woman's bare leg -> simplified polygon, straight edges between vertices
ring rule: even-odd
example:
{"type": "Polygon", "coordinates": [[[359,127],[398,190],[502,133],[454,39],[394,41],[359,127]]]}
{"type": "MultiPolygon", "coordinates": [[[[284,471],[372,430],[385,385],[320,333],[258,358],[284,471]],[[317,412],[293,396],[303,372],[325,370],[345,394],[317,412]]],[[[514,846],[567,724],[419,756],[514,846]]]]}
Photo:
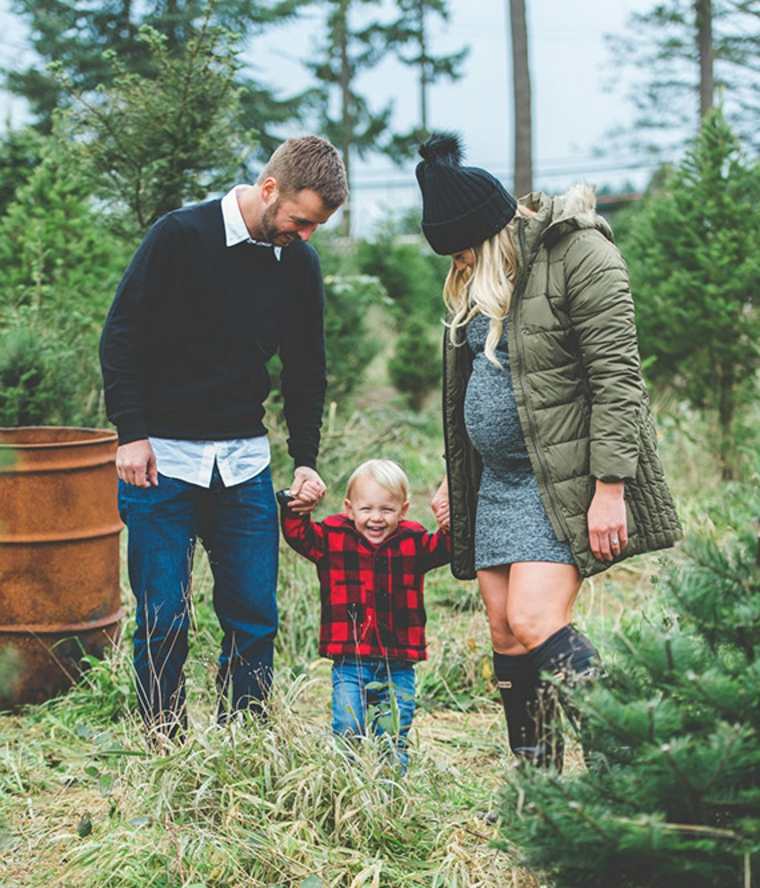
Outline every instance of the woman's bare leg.
{"type": "Polygon", "coordinates": [[[541,562],[523,562],[510,565],[505,621],[517,644],[527,651],[533,650],[571,621],[572,609],[582,581],[575,565],[541,562]]]}
{"type": "Polygon", "coordinates": [[[507,618],[510,583],[510,566],[506,565],[486,569],[478,571],[478,580],[480,593],[486,609],[493,650],[498,653],[512,656],[525,654],[529,651],[517,639],[512,631],[507,618]]]}
{"type": "Polygon", "coordinates": [[[539,684],[536,672],[530,661],[529,651],[514,635],[507,618],[510,584],[510,566],[501,566],[478,571],[479,588],[486,608],[493,648],[493,667],[507,722],[510,747],[517,758],[541,766],[553,765],[560,769],[562,756],[561,737],[555,744],[553,734],[547,743],[539,737],[539,731],[548,736],[548,731],[544,729],[545,718],[537,719],[538,701],[537,692],[539,684]]]}

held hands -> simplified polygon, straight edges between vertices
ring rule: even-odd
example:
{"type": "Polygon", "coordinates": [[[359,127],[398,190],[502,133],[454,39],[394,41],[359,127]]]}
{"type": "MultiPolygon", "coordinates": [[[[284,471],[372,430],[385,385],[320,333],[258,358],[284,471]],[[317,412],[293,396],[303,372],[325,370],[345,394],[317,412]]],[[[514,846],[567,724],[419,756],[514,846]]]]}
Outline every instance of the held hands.
{"type": "Polygon", "coordinates": [[[590,547],[597,560],[609,561],[618,556],[628,543],[627,524],[624,496],[624,482],[607,483],[597,480],[596,491],[591,503],[587,517],[590,547]]]}
{"type": "Polygon", "coordinates": [[[295,471],[293,480],[289,488],[292,499],[289,504],[290,509],[299,514],[304,514],[312,512],[326,492],[326,487],[316,470],[308,467],[298,467],[295,471]]]}
{"type": "Polygon", "coordinates": [[[158,486],[158,475],[156,458],[148,439],[141,439],[119,446],[116,455],[116,468],[119,479],[128,484],[145,488],[158,486]]]}
{"type": "Polygon", "coordinates": [[[449,531],[450,525],[449,496],[447,478],[445,477],[431,501],[431,507],[439,528],[445,531],[449,531]]]}

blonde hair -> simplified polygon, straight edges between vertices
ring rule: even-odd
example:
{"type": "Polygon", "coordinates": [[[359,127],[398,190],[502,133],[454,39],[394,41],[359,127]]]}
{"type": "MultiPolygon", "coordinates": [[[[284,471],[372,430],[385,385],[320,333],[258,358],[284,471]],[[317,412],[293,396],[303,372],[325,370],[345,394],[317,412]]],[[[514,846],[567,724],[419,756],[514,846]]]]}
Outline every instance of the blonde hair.
{"type": "Polygon", "coordinates": [[[261,172],[257,180],[259,185],[270,176],[276,179],[281,193],[294,194],[304,189],[312,190],[318,194],[326,208],[334,210],[343,204],[348,194],[348,188],[345,167],[337,150],[329,141],[317,136],[309,136],[288,139],[277,148],[261,172]]]}
{"type": "Polygon", "coordinates": [[[409,482],[407,476],[400,466],[391,460],[381,459],[371,459],[363,463],[356,468],[348,479],[345,497],[350,500],[353,485],[361,477],[368,476],[387,491],[405,503],[409,497],[409,482]]]}
{"type": "Polygon", "coordinates": [[[489,331],[484,349],[487,359],[497,367],[501,367],[495,353],[503,331],[504,320],[509,311],[518,269],[518,258],[514,238],[517,225],[534,213],[519,204],[514,220],[493,236],[476,247],[472,248],[475,255],[475,267],[459,270],[452,264],[444,284],[443,299],[449,313],[447,324],[451,343],[456,346],[462,345],[464,340],[458,337],[458,331],[466,326],[478,313],[490,319],[489,331]]]}

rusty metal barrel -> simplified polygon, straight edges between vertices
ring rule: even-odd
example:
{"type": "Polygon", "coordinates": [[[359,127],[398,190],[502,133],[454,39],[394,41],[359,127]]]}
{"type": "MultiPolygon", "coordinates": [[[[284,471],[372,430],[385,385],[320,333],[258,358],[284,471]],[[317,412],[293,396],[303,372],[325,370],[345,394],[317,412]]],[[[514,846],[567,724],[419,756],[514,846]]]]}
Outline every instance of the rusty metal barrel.
{"type": "Polygon", "coordinates": [[[101,656],[117,637],[122,616],[119,576],[119,535],[122,528],[117,509],[115,464],[116,435],[108,430],[62,427],[0,428],[0,708],[14,708],[22,704],[40,702],[68,688],[80,676],[83,654],[101,656]]]}

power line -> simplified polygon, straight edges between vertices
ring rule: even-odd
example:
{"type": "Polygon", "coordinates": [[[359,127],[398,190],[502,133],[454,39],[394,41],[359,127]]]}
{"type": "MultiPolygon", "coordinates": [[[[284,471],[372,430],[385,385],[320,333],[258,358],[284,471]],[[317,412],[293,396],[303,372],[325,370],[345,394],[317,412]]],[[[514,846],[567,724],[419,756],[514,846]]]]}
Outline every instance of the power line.
{"type": "MultiPolygon", "coordinates": [[[[639,162],[634,163],[601,165],[587,168],[539,169],[534,175],[536,179],[546,178],[595,176],[601,173],[614,172],[639,171],[644,172],[657,168],[667,161],[654,161],[650,163],[639,162]]],[[[351,188],[365,190],[378,190],[396,188],[412,187],[416,184],[410,171],[409,176],[404,178],[386,179],[380,181],[361,178],[355,179],[351,188]]],[[[494,175],[503,181],[511,181],[511,174],[497,170],[490,170],[494,175]]]]}

